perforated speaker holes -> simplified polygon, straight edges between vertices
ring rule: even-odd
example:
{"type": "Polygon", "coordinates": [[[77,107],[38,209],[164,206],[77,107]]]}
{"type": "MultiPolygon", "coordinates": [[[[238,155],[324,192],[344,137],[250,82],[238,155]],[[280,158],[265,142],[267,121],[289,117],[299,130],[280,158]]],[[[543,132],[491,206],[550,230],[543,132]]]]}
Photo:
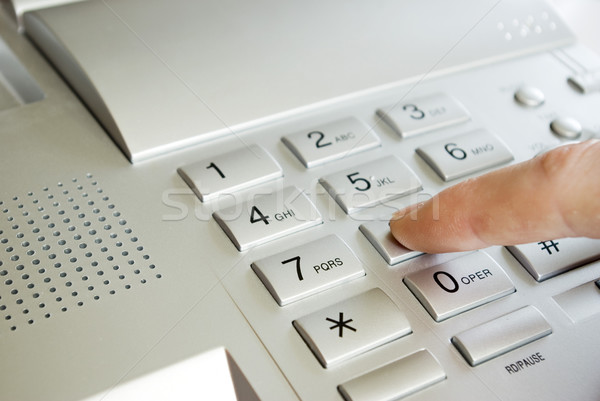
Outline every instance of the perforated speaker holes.
{"type": "Polygon", "coordinates": [[[7,199],[0,199],[0,334],[10,333],[70,310],[83,307],[88,304],[146,284],[151,280],[161,278],[150,257],[122,214],[111,201],[90,173],[83,178],[60,182],[53,186],[7,199]]]}

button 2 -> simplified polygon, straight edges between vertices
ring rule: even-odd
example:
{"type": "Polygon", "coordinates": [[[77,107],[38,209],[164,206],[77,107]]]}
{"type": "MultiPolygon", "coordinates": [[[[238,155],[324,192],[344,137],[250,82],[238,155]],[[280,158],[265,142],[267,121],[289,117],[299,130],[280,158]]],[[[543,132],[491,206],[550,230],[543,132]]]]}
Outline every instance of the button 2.
{"type": "Polygon", "coordinates": [[[310,130],[306,130],[293,134],[282,137],[282,141],[296,156],[306,168],[311,168],[334,160],[339,159],[376,147],[380,145],[380,140],[365,123],[355,118],[346,118],[310,130]]]}
{"type": "Polygon", "coordinates": [[[292,186],[270,194],[255,198],[240,205],[235,205],[213,213],[214,218],[235,245],[240,252],[250,248],[318,224],[322,224],[322,217],[308,197],[298,187],[292,186]]]}
{"type": "Polygon", "coordinates": [[[434,319],[439,322],[461,313],[515,292],[515,288],[511,280],[498,264],[485,253],[478,251],[442,264],[409,274],[405,277],[404,281],[407,286],[434,319]]]}
{"type": "Polygon", "coordinates": [[[265,285],[280,306],[282,306],[365,275],[365,272],[360,262],[344,242],[336,235],[330,235],[325,237],[252,263],[251,267],[265,285]]]}

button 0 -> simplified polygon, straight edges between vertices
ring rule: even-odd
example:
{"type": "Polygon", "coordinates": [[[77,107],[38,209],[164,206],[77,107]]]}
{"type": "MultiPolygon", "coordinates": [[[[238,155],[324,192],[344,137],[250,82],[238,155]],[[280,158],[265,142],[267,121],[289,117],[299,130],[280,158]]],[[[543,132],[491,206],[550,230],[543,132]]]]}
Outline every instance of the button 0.
{"type": "Polygon", "coordinates": [[[393,156],[388,156],[381,159],[367,163],[339,172],[325,176],[318,180],[348,215],[364,208],[372,206],[416,192],[422,189],[420,181],[413,171],[403,162],[393,156]]]}
{"type": "Polygon", "coordinates": [[[552,329],[543,316],[535,307],[528,306],[500,317],[496,319],[465,331],[453,337],[451,341],[471,366],[476,366],[489,360],[539,339],[552,333],[552,329]]]}
{"type": "Polygon", "coordinates": [[[583,132],[583,128],[581,124],[578,120],[568,117],[563,117],[555,119],[551,122],[550,127],[551,131],[556,135],[563,138],[570,139],[576,139],[580,137],[583,132]]]}
{"type": "Polygon", "coordinates": [[[359,225],[359,229],[385,260],[391,266],[423,254],[422,252],[414,251],[404,247],[397,242],[391,233],[388,221],[379,221],[377,222],[370,222],[359,225]]]}
{"type": "Polygon", "coordinates": [[[542,241],[533,243],[511,246],[506,247],[509,251],[533,277],[536,281],[540,282],[568,271],[594,261],[600,259],[600,240],[585,238],[563,238],[565,239],[542,241]]]}
{"type": "Polygon", "coordinates": [[[212,215],[237,248],[241,251],[322,223],[322,217],[308,197],[298,188],[292,186],[270,194],[256,197],[252,200],[217,211],[212,215]]]}
{"type": "Polygon", "coordinates": [[[469,120],[469,115],[462,105],[454,98],[443,93],[436,93],[428,96],[415,98],[400,102],[391,106],[377,110],[377,115],[381,117],[397,134],[403,137],[407,137],[447,127],[465,122],[469,120]]]}
{"type": "Polygon", "coordinates": [[[543,92],[539,89],[534,87],[528,86],[523,86],[516,91],[514,95],[515,100],[520,104],[524,106],[531,107],[537,107],[542,105],[545,101],[545,97],[543,92]]]}
{"type": "Polygon", "coordinates": [[[416,352],[340,385],[338,389],[346,401],[391,401],[400,399],[446,379],[445,372],[433,355],[428,350],[420,350],[416,352]]]}
{"type": "Polygon", "coordinates": [[[442,264],[435,266],[407,275],[404,280],[407,286],[434,319],[439,322],[502,297],[515,292],[515,288],[511,280],[500,266],[485,253],[478,251],[442,264]]]}
{"type": "Polygon", "coordinates": [[[484,130],[480,130],[456,136],[417,148],[417,152],[438,175],[445,181],[452,180],[512,161],[514,157],[506,145],[495,136],[484,130]]]}
{"type": "Polygon", "coordinates": [[[280,306],[282,306],[365,275],[365,272],[360,262],[344,242],[337,235],[330,235],[325,237],[263,259],[254,262],[251,266],[280,306]]]}
{"type": "Polygon", "coordinates": [[[300,132],[282,137],[282,141],[308,169],[334,160],[343,158],[376,147],[380,145],[380,140],[368,126],[361,121],[355,118],[347,118],[341,120],[322,125],[313,129],[300,132]]]}
{"type": "Polygon", "coordinates": [[[322,365],[327,368],[411,333],[411,327],[406,317],[383,291],[376,288],[303,317],[292,323],[322,365]]]}
{"type": "Polygon", "coordinates": [[[179,174],[196,194],[203,203],[216,198],[221,194],[235,192],[271,180],[281,177],[283,173],[281,168],[268,152],[258,145],[252,145],[237,150],[205,159],[182,167],[177,170],[179,174]]]}

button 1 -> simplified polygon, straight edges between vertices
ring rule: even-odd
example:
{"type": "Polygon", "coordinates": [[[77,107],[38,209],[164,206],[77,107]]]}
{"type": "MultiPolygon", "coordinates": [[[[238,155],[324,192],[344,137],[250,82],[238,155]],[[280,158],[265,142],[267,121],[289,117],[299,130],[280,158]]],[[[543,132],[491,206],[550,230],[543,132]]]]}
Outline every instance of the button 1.
{"type": "Polygon", "coordinates": [[[338,389],[346,401],[393,401],[410,395],[446,379],[446,373],[433,355],[428,350],[420,350],[416,352],[340,385],[338,389]]]}
{"type": "Polygon", "coordinates": [[[411,333],[411,327],[406,317],[383,291],[376,288],[303,317],[292,323],[322,365],[327,368],[411,333]]]}
{"type": "Polygon", "coordinates": [[[445,181],[452,180],[512,161],[514,157],[507,146],[496,137],[484,130],[480,130],[456,136],[417,148],[416,151],[439,176],[445,181]]]}
{"type": "Polygon", "coordinates": [[[361,121],[355,118],[347,118],[345,119],[326,124],[310,130],[306,130],[282,137],[282,141],[308,169],[334,160],[343,158],[376,147],[380,145],[380,140],[368,126],[361,121]]]}
{"type": "Polygon", "coordinates": [[[214,218],[238,249],[242,251],[278,238],[322,223],[322,217],[311,201],[301,190],[293,186],[270,194],[256,197],[249,201],[223,209],[212,214],[214,218]]]}
{"type": "Polygon", "coordinates": [[[268,152],[258,145],[250,145],[250,146],[202,160],[182,167],[177,170],[179,174],[196,194],[203,203],[216,198],[221,194],[234,192],[278,178],[283,175],[281,168],[268,152]]]}
{"type": "Polygon", "coordinates": [[[534,306],[527,306],[520,309],[465,331],[453,337],[451,341],[471,366],[475,366],[544,337],[552,333],[552,329],[540,312],[534,306]]]}
{"type": "Polygon", "coordinates": [[[540,282],[591,262],[600,259],[600,240],[585,238],[563,238],[565,239],[542,241],[533,243],[511,246],[506,247],[509,251],[533,277],[536,281],[540,282]]]}
{"type": "Polygon", "coordinates": [[[545,101],[545,97],[543,92],[539,89],[534,87],[528,86],[523,86],[516,91],[514,95],[515,100],[520,104],[524,106],[531,107],[538,107],[542,105],[545,101]]]}
{"type": "Polygon", "coordinates": [[[406,285],[435,320],[439,322],[507,295],[515,292],[515,288],[511,280],[499,265],[485,253],[480,251],[407,275],[404,280],[406,285]]]}
{"type": "Polygon", "coordinates": [[[337,235],[330,235],[325,237],[252,263],[252,268],[264,284],[280,306],[282,306],[365,275],[365,272],[360,262],[344,242],[337,235]]]}
{"type": "Polygon", "coordinates": [[[469,120],[469,115],[461,104],[455,99],[443,93],[437,93],[431,95],[407,100],[382,109],[377,109],[377,115],[398,134],[403,137],[407,137],[451,126],[465,122],[469,120]]]}
{"type": "Polygon", "coordinates": [[[553,133],[558,136],[562,138],[571,139],[576,139],[580,137],[583,131],[582,125],[576,120],[572,118],[566,117],[562,117],[556,119],[551,122],[550,127],[553,133]]]}
{"type": "Polygon", "coordinates": [[[416,192],[422,189],[419,179],[407,165],[392,155],[387,157],[320,178],[319,181],[348,215],[364,208],[372,206],[416,192]]]}
{"type": "Polygon", "coordinates": [[[404,247],[398,243],[391,233],[388,222],[384,221],[380,221],[376,222],[370,222],[359,225],[359,229],[386,261],[391,266],[423,254],[422,252],[414,251],[404,247]]]}

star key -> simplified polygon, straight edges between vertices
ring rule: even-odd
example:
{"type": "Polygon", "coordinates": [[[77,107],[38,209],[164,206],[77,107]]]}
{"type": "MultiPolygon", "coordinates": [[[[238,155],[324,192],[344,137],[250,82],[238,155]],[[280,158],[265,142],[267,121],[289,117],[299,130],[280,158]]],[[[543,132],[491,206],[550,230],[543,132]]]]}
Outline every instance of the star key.
{"type": "Polygon", "coordinates": [[[400,338],[412,332],[410,324],[405,315],[387,295],[380,288],[375,288],[319,310],[315,311],[292,322],[294,327],[319,361],[323,367],[327,368],[400,338]]]}
{"type": "Polygon", "coordinates": [[[344,321],[343,314],[344,316],[343,312],[339,312],[339,320],[335,320],[331,318],[327,317],[328,318],[324,319],[335,324],[328,329],[332,330],[338,327],[339,331],[339,337],[343,337],[343,330],[344,328],[354,331],[352,332],[356,332],[357,330],[347,324],[353,321],[353,319],[349,319],[344,321]]]}

